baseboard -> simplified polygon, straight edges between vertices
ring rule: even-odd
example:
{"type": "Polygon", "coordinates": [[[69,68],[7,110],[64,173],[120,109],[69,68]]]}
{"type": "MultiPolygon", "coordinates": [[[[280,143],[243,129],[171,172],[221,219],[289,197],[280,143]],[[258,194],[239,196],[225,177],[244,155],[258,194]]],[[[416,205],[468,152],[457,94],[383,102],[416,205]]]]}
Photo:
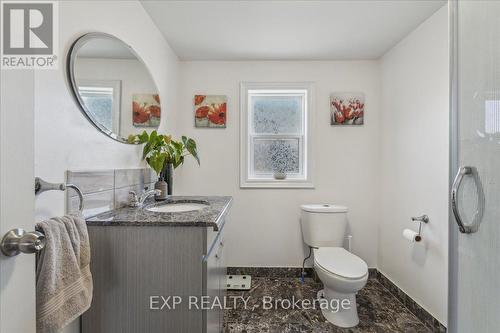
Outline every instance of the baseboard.
{"type": "Polygon", "coordinates": [[[376,278],[381,285],[383,286],[394,296],[413,314],[429,328],[436,333],[442,333],[447,332],[447,328],[442,324],[431,314],[427,311],[402,290],[394,283],[388,278],[384,274],[377,270],[377,274],[376,278]]]}
{"type": "MultiPolygon", "coordinates": [[[[250,275],[254,277],[285,278],[300,278],[302,271],[302,267],[227,267],[227,274],[232,275],[250,275]]],[[[313,277],[314,271],[313,267],[305,267],[305,273],[307,277],[313,277]]]]}
{"type": "MultiPolygon", "coordinates": [[[[383,274],[375,268],[369,268],[369,279],[375,279],[397,299],[413,314],[431,330],[436,333],[444,333],[447,331],[446,327],[416,302],[383,274]]],[[[302,271],[302,267],[227,267],[227,274],[234,275],[252,275],[252,277],[283,278],[300,278],[302,271]]],[[[304,268],[306,277],[311,277],[318,281],[318,279],[312,266],[304,268]]]]}

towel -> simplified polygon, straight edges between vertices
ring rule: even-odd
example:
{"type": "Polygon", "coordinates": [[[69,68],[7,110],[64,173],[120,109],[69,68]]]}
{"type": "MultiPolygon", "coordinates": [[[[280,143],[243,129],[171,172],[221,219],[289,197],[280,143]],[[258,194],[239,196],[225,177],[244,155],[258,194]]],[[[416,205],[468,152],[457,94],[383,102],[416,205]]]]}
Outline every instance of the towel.
{"type": "Polygon", "coordinates": [[[46,239],[46,244],[38,259],[36,275],[36,299],[37,333],[51,333],[59,331],[86,311],[90,306],[92,298],[93,284],[90,269],[90,249],[89,238],[86,223],[82,216],[64,216],[37,223],[36,228],[44,232],[46,239]]]}

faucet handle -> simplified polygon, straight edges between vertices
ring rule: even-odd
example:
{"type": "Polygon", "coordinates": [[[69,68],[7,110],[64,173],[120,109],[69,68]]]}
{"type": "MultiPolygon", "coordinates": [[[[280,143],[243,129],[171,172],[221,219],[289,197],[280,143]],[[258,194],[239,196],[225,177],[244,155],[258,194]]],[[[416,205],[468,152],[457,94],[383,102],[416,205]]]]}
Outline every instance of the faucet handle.
{"type": "Polygon", "coordinates": [[[129,207],[138,207],[139,205],[139,200],[136,192],[134,191],[129,191],[129,207]]]}

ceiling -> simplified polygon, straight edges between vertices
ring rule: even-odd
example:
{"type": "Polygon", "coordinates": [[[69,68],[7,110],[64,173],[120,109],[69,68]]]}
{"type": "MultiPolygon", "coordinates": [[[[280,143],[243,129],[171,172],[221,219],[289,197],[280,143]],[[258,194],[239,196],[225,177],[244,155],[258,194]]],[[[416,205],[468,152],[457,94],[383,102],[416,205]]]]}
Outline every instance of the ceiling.
{"type": "Polygon", "coordinates": [[[143,6],[181,60],[312,60],[377,59],[442,6],[446,4],[446,0],[386,0],[280,1],[264,0],[242,1],[237,0],[215,1],[210,0],[200,1],[185,0],[173,1],[159,1],[141,0],[143,6]]]}

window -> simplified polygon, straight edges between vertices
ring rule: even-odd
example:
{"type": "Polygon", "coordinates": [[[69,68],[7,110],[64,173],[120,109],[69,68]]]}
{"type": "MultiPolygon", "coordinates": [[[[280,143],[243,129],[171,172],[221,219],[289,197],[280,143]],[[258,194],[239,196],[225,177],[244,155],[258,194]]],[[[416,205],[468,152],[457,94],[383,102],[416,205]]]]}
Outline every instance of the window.
{"type": "Polygon", "coordinates": [[[78,80],[78,91],[85,106],[89,112],[95,119],[98,123],[103,125],[106,129],[115,133],[120,134],[120,110],[121,82],[118,80],[78,80]]]}
{"type": "Polygon", "coordinates": [[[308,83],[241,83],[241,158],[240,187],[313,187],[311,179],[311,146],[308,138],[312,97],[312,84],[308,83]]]}

